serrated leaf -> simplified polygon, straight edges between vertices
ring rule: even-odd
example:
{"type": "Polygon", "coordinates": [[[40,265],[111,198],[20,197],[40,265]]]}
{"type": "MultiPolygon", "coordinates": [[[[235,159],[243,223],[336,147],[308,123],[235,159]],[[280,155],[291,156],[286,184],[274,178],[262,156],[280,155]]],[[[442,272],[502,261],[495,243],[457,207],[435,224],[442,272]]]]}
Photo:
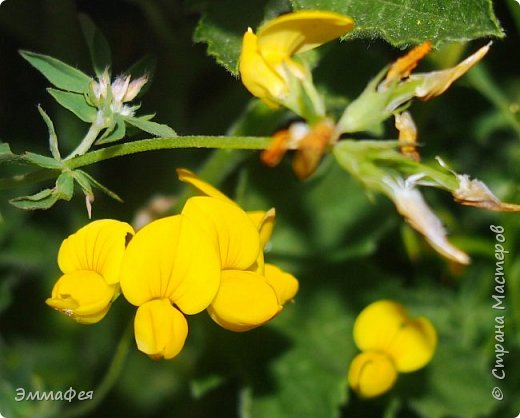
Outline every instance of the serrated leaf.
{"type": "MultiPolygon", "coordinates": [[[[419,0],[412,2],[405,0],[373,0],[368,7],[366,0],[339,1],[335,0],[291,0],[294,10],[305,9],[330,10],[351,16],[356,21],[356,28],[346,37],[369,39],[380,38],[397,47],[404,47],[430,39],[435,47],[447,41],[465,41],[492,36],[501,38],[505,35],[494,14],[491,0],[470,0],[447,2],[443,0],[419,0]]],[[[241,46],[241,39],[248,26],[256,29],[264,19],[273,17],[273,12],[280,12],[280,6],[274,2],[260,2],[253,7],[248,3],[235,0],[223,0],[218,2],[211,2],[206,12],[199,22],[194,37],[197,42],[205,42],[208,46],[208,53],[229,71],[236,75],[241,46]]]]}
{"type": "Polygon", "coordinates": [[[491,0],[465,0],[454,2],[447,2],[443,0],[417,0],[411,3],[407,0],[373,0],[368,8],[365,0],[353,0],[349,2],[338,2],[334,0],[290,0],[295,10],[304,9],[318,9],[335,11],[353,17],[356,23],[356,29],[346,37],[359,38],[382,38],[394,46],[403,47],[429,40],[436,46],[446,41],[454,41],[463,42],[487,36],[503,37],[504,33],[494,14],[491,0]]]}
{"type": "Polygon", "coordinates": [[[81,28],[89,50],[94,71],[99,78],[105,69],[111,66],[111,53],[109,45],[106,39],[90,18],[90,17],[84,14],[80,14],[79,17],[81,28]]]}
{"type": "Polygon", "coordinates": [[[77,93],[54,89],[55,88],[48,88],[47,90],[58,103],[76,115],[80,120],[90,123],[96,120],[96,115],[97,109],[87,103],[84,95],[77,93]]]}
{"type": "Polygon", "coordinates": [[[125,123],[122,118],[118,118],[115,125],[112,129],[107,129],[101,138],[96,141],[96,144],[99,145],[103,144],[117,141],[125,137],[126,131],[125,123]]]}
{"type": "Polygon", "coordinates": [[[52,155],[55,160],[60,160],[61,158],[58,146],[58,141],[53,122],[40,105],[38,106],[38,110],[44,121],[47,126],[49,134],[49,144],[50,150],[52,155]]]}
{"type": "Polygon", "coordinates": [[[161,124],[141,118],[131,117],[124,117],[124,120],[133,126],[143,131],[159,137],[165,137],[165,138],[177,136],[176,132],[171,128],[165,124],[161,124]]]}
{"type": "Polygon", "coordinates": [[[43,74],[54,86],[67,91],[79,93],[82,93],[86,91],[91,80],[89,76],[77,69],[55,58],[49,56],[28,51],[20,51],[20,53],[24,59],[28,61],[31,65],[43,74]]]}

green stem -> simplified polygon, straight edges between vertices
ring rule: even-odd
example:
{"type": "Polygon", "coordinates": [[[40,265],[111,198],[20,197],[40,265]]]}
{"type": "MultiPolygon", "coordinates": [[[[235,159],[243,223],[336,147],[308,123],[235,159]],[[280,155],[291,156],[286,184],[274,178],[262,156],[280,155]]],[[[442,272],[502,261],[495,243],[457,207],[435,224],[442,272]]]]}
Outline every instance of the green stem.
{"type": "Polygon", "coordinates": [[[106,128],[105,124],[96,122],[94,122],[90,127],[87,133],[76,149],[71,152],[64,160],[70,160],[75,157],[83,155],[88,152],[90,148],[91,148],[102,129],[106,128]]]}
{"type": "MultiPolygon", "coordinates": [[[[109,159],[142,152],[183,148],[231,149],[256,150],[265,149],[271,141],[271,137],[227,136],[181,136],[172,138],[159,138],[145,139],[116,145],[89,152],[83,155],[66,160],[66,166],[70,169],[74,169],[86,166],[109,159]]],[[[59,174],[56,170],[38,170],[29,173],[8,178],[0,179],[0,189],[6,189],[29,184],[54,178],[59,174]]]]}
{"type": "Polygon", "coordinates": [[[132,339],[130,338],[133,330],[133,319],[127,326],[119,342],[109,368],[96,390],[94,391],[92,401],[84,401],[76,406],[67,410],[60,414],[60,417],[65,418],[70,418],[84,416],[99,406],[116,382],[119,377],[126,359],[132,339]]]}
{"type": "Polygon", "coordinates": [[[157,150],[184,148],[204,148],[227,149],[245,149],[256,150],[265,149],[271,141],[271,137],[238,137],[216,136],[183,136],[171,138],[158,138],[135,141],[100,149],[72,159],[68,161],[67,166],[72,169],[78,168],[112,158],[143,152],[157,150]]]}

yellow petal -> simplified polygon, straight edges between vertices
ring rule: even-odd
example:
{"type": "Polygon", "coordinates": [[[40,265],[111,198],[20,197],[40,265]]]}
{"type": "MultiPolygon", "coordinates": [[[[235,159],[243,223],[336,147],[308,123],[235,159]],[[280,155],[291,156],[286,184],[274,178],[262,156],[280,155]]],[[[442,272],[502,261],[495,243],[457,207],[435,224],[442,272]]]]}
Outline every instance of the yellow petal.
{"type": "Polygon", "coordinates": [[[403,306],[395,302],[387,300],[382,300],[371,304],[362,311],[357,318],[354,325],[354,339],[357,346],[364,351],[374,350],[384,352],[392,358],[399,372],[410,372],[423,367],[430,361],[436,349],[437,337],[435,329],[429,320],[425,318],[410,319],[403,306]]]}
{"type": "Polygon", "coordinates": [[[118,290],[118,286],[107,285],[104,279],[96,272],[84,270],[80,270],[65,274],[57,281],[53,288],[51,298],[47,299],[46,303],[53,308],[71,317],[81,323],[89,324],[98,322],[105,316],[109,309],[112,300],[117,296],[118,290]]]}
{"type": "Polygon", "coordinates": [[[400,331],[387,349],[387,351],[394,360],[396,367],[399,372],[411,372],[420,369],[430,362],[436,349],[437,341],[437,334],[431,322],[426,318],[418,318],[415,320],[409,320],[406,324],[400,331]]]}
{"type": "Polygon", "coordinates": [[[208,197],[194,197],[189,199],[183,209],[182,214],[190,219],[204,230],[207,237],[213,237],[214,244],[220,249],[221,265],[222,269],[231,269],[244,270],[249,268],[256,260],[260,251],[260,240],[258,231],[252,221],[243,210],[236,205],[219,199],[208,197]]]}
{"type": "Polygon", "coordinates": [[[157,220],[140,229],[130,243],[124,257],[121,276],[121,289],[126,299],[131,303],[138,306],[152,299],[165,298],[176,304],[185,314],[193,314],[204,310],[215,296],[220,280],[220,264],[218,248],[205,231],[185,216],[177,215],[157,220]]]}
{"type": "Polygon", "coordinates": [[[233,331],[246,331],[261,325],[269,320],[277,314],[281,308],[278,303],[274,290],[265,281],[261,275],[247,271],[227,270],[222,272],[221,283],[219,290],[214,300],[208,308],[208,311],[213,320],[223,327],[233,331]]]}
{"type": "Polygon", "coordinates": [[[104,219],[92,222],[80,229],[63,241],[58,254],[58,264],[63,273],[68,273],[79,270],[90,270],[96,272],[103,277],[107,284],[113,284],[118,283],[120,271],[121,263],[125,250],[127,235],[131,235],[135,232],[129,224],[114,220],[104,219]]]}
{"type": "Polygon", "coordinates": [[[289,57],[299,52],[307,51],[332,40],[338,38],[353,29],[354,23],[350,17],[333,12],[306,10],[283,15],[268,22],[259,29],[257,34],[258,38],[258,47],[264,57],[289,57]]]}
{"type": "Polygon", "coordinates": [[[257,228],[259,232],[260,236],[260,245],[261,249],[265,248],[271,237],[274,228],[276,213],[274,208],[272,208],[266,212],[267,211],[251,211],[247,212],[247,213],[257,228]]]}
{"type": "Polygon", "coordinates": [[[388,300],[380,300],[369,305],[360,313],[356,319],[354,326],[354,340],[359,349],[363,351],[372,350],[386,350],[390,345],[403,325],[404,325],[407,319],[406,311],[401,304],[388,300]]]}
{"type": "Polygon", "coordinates": [[[145,353],[154,359],[170,359],[176,356],[183,348],[188,332],[188,326],[185,318],[179,310],[175,309],[167,299],[157,299],[148,302],[139,307],[136,313],[134,324],[135,339],[139,350],[145,353]]]}
{"type": "Polygon", "coordinates": [[[270,107],[278,107],[278,101],[282,100],[288,95],[289,89],[288,81],[266,62],[264,58],[260,53],[258,49],[257,37],[250,28],[243,35],[242,47],[239,64],[239,70],[242,82],[247,89],[255,96],[259,98],[270,107]]]}
{"type": "Polygon", "coordinates": [[[203,180],[194,173],[187,169],[181,168],[177,168],[176,172],[180,181],[189,184],[194,187],[200,192],[204,195],[211,197],[217,198],[228,202],[228,203],[237,204],[216,188],[203,180]]]}
{"type": "Polygon", "coordinates": [[[280,305],[284,305],[293,299],[298,291],[299,287],[299,281],[292,275],[271,264],[266,263],[265,266],[265,281],[274,289],[280,305]]]}
{"type": "Polygon", "coordinates": [[[358,354],[353,360],[349,368],[348,379],[350,385],[354,391],[364,398],[369,398],[378,396],[386,392],[393,387],[397,379],[397,371],[390,357],[383,353],[374,351],[369,351],[358,354]]]}

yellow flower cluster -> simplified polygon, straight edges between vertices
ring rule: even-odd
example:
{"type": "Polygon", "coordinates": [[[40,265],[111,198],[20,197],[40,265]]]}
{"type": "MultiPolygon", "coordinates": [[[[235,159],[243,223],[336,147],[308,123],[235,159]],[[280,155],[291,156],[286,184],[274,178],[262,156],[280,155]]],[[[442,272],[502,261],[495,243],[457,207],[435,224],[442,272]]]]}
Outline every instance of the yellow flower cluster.
{"type": "Polygon", "coordinates": [[[402,305],[391,300],[380,300],[369,305],[358,316],[354,325],[354,341],[362,352],[354,357],[350,366],[348,377],[349,384],[361,397],[366,398],[376,397],[388,391],[395,383],[399,373],[406,373],[415,371],[423,367],[430,362],[436,349],[437,341],[437,334],[431,322],[426,318],[422,317],[411,319],[402,305]]]}
{"type": "Polygon", "coordinates": [[[135,337],[138,349],[155,359],[175,357],[182,349],[188,334],[186,315],[196,314],[206,309],[215,322],[231,331],[245,331],[262,325],[278,314],[286,303],[294,297],[298,290],[298,282],[294,277],[275,266],[264,262],[263,250],[272,233],[275,215],[274,211],[245,213],[236,203],[189,171],[182,169],[177,171],[181,180],[196,187],[203,195],[189,198],[181,213],[153,221],[135,233],[130,225],[114,220],[101,220],[90,223],[65,240],[59,250],[58,264],[64,274],[55,285],[46,304],[82,323],[96,323],[104,317],[113,301],[121,293],[132,304],[138,307],[134,322],[135,337]]]}

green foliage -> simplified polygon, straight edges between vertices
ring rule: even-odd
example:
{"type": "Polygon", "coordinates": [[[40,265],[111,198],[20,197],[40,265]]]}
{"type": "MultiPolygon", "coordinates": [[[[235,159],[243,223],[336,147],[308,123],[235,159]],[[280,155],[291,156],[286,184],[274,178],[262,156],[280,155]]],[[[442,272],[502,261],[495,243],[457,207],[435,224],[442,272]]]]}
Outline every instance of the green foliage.
{"type": "MultiPolygon", "coordinates": [[[[347,39],[359,38],[372,40],[378,38],[382,39],[396,47],[403,47],[429,40],[436,46],[449,42],[462,42],[489,36],[502,38],[505,34],[494,14],[491,0],[468,0],[448,3],[442,0],[431,1],[425,0],[411,2],[407,0],[371,1],[369,6],[365,0],[355,0],[339,2],[335,0],[291,0],[292,10],[330,10],[352,17],[356,24],[354,31],[346,35],[347,39]]],[[[208,53],[235,76],[238,71],[238,60],[242,36],[248,27],[255,29],[264,19],[271,18],[279,12],[291,10],[287,4],[284,11],[284,2],[270,2],[258,1],[254,8],[248,3],[242,3],[231,0],[224,0],[217,2],[210,2],[204,16],[199,22],[195,36],[195,41],[208,43],[208,53]]]]}

